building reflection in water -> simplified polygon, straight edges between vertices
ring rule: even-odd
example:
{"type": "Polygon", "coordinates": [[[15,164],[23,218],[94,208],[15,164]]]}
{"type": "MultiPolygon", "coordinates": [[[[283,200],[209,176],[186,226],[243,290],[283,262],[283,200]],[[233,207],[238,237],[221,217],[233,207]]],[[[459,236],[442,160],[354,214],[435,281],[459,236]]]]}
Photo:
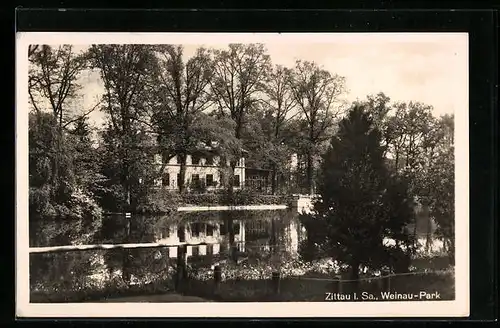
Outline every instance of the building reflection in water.
{"type": "Polygon", "coordinates": [[[266,252],[275,249],[286,252],[293,256],[298,254],[298,251],[302,228],[298,221],[297,215],[288,210],[277,210],[273,211],[235,211],[215,212],[209,213],[205,212],[193,212],[177,222],[170,222],[164,219],[162,224],[155,229],[155,242],[170,245],[167,252],[169,258],[177,258],[177,245],[187,245],[186,254],[188,258],[194,256],[216,255],[225,253],[229,247],[229,221],[232,220],[232,225],[235,245],[240,252],[262,251],[266,252]],[[205,245],[191,245],[193,244],[207,244],[205,245]]]}

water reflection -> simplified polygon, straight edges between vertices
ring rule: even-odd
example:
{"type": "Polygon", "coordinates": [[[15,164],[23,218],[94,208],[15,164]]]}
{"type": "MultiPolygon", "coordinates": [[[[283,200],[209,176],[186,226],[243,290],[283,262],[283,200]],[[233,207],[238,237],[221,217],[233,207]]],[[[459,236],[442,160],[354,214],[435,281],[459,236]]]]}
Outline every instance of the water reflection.
{"type": "Polygon", "coordinates": [[[297,213],[291,210],[259,210],[257,211],[231,211],[175,212],[169,215],[155,216],[133,216],[129,220],[122,216],[105,216],[101,223],[88,228],[77,222],[42,222],[41,226],[30,222],[30,246],[52,246],[72,244],[82,244],[162,243],[170,246],[158,248],[120,249],[101,251],[82,251],[42,254],[31,254],[30,259],[30,273],[31,287],[33,291],[55,288],[61,288],[65,290],[78,290],[82,288],[103,288],[109,284],[113,284],[116,278],[131,285],[167,279],[174,269],[179,245],[186,245],[187,259],[195,267],[209,267],[221,261],[229,260],[231,245],[238,250],[239,260],[244,261],[251,266],[264,261],[279,266],[289,258],[298,256],[299,244],[304,237],[297,213]],[[57,229],[63,225],[66,229],[57,229]]]}
{"type": "Polygon", "coordinates": [[[247,253],[253,250],[268,252],[277,249],[288,252],[292,255],[298,255],[299,236],[301,232],[297,214],[288,210],[277,210],[273,211],[221,211],[177,213],[173,215],[157,217],[148,217],[144,216],[134,218],[137,227],[144,226],[144,221],[157,221],[150,225],[154,227],[152,232],[143,236],[149,235],[148,240],[139,240],[135,238],[132,242],[156,242],[169,245],[167,254],[168,258],[177,258],[177,245],[187,245],[187,257],[200,256],[210,256],[225,253],[231,246],[231,237],[233,237],[234,245],[239,252],[247,253]],[[191,244],[204,244],[207,245],[191,245],[191,244]]]}

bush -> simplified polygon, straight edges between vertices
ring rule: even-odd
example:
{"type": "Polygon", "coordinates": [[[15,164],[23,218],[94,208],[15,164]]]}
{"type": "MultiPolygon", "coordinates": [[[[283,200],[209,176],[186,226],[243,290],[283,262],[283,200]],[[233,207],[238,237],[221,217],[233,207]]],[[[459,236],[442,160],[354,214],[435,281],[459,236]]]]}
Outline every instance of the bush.
{"type": "Polygon", "coordinates": [[[158,188],[150,191],[140,199],[137,205],[136,211],[139,213],[148,214],[160,214],[168,213],[177,207],[180,202],[181,198],[178,193],[169,191],[162,188],[158,188]]]}
{"type": "Polygon", "coordinates": [[[181,196],[180,205],[193,205],[202,206],[217,205],[222,203],[223,195],[219,194],[211,193],[195,194],[197,193],[186,193],[181,196]]]}
{"type": "Polygon", "coordinates": [[[291,199],[285,195],[264,195],[245,190],[235,190],[231,198],[226,191],[210,193],[187,193],[182,195],[181,204],[186,205],[208,206],[215,205],[231,205],[235,206],[250,205],[285,205],[289,206],[291,203],[291,199]]]}

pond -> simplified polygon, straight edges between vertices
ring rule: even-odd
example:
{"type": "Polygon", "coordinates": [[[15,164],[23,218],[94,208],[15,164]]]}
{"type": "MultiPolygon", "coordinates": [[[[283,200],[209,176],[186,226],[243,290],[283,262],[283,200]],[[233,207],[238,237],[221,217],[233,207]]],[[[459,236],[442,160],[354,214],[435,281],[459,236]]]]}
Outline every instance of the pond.
{"type": "Polygon", "coordinates": [[[233,243],[241,253],[256,248],[269,250],[274,247],[293,253],[298,251],[298,244],[303,236],[303,230],[299,223],[297,212],[290,210],[242,210],[238,211],[208,211],[176,212],[169,215],[155,216],[137,215],[127,219],[116,216],[105,217],[97,237],[103,243],[160,243],[169,245],[168,249],[169,257],[176,258],[177,245],[186,245],[187,257],[218,254],[225,251],[233,243]]]}
{"type": "Polygon", "coordinates": [[[100,224],[87,224],[80,222],[45,222],[41,225],[31,227],[31,246],[52,246],[69,244],[72,235],[73,243],[101,244],[158,243],[168,245],[160,248],[124,249],[68,252],[45,254],[30,254],[30,272],[32,287],[45,285],[50,281],[60,285],[59,288],[70,289],[97,284],[102,285],[116,278],[123,279],[125,269],[132,284],[147,283],[171,273],[175,267],[179,245],[185,245],[187,261],[190,267],[211,268],[215,265],[235,260],[231,255],[231,249],[236,250],[237,257],[236,261],[243,261],[245,266],[265,262],[277,267],[290,258],[297,258],[299,254],[299,245],[305,237],[305,231],[299,222],[298,213],[290,209],[284,210],[249,210],[174,212],[167,215],[134,215],[130,218],[126,218],[122,215],[113,215],[105,216],[100,224]],[[48,234],[52,234],[51,241],[46,238],[48,234]]]}
{"type": "MultiPolygon", "coordinates": [[[[223,293],[227,299],[262,300],[269,292],[271,277],[278,271],[283,279],[282,291],[287,299],[305,300],[320,295],[338,274],[346,273],[347,267],[331,258],[324,258],[308,262],[301,257],[301,246],[307,237],[296,210],[234,210],[228,211],[206,211],[176,212],[166,215],[133,215],[130,219],[120,215],[105,216],[101,222],[45,221],[39,226],[31,225],[30,246],[66,245],[70,243],[93,244],[114,244],[159,243],[166,246],[151,248],[125,248],[30,254],[30,285],[32,302],[59,302],[93,300],[153,293],[167,293],[176,290],[176,275],[180,250],[185,248],[190,287],[182,292],[208,298],[212,297],[215,266],[221,267],[223,293]]],[[[412,284],[419,276],[408,276],[412,284]]],[[[445,287],[452,291],[450,280],[445,287]]],[[[427,267],[427,263],[420,263],[419,267],[427,267]]],[[[372,288],[383,288],[375,283],[372,288]]],[[[402,285],[411,284],[405,280],[402,285]]],[[[445,263],[439,267],[449,266],[445,263]]]]}

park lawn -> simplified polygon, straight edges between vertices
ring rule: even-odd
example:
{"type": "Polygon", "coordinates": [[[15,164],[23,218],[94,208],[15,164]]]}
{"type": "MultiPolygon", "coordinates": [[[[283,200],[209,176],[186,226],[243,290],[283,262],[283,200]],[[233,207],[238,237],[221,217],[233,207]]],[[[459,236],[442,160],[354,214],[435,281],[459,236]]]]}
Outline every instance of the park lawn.
{"type": "MultiPolygon", "coordinates": [[[[197,296],[216,301],[243,302],[284,301],[296,302],[301,301],[313,302],[318,301],[325,301],[327,292],[339,292],[335,282],[327,280],[301,278],[284,278],[280,280],[279,293],[275,292],[272,281],[267,279],[257,280],[229,280],[221,283],[219,289],[215,290],[214,281],[189,280],[181,292],[185,295],[197,296]]],[[[390,286],[390,291],[401,293],[418,293],[422,291],[440,294],[440,300],[455,300],[455,283],[453,274],[447,273],[443,274],[412,275],[391,277],[390,286]]],[[[370,282],[366,281],[360,282],[358,288],[349,283],[342,283],[342,293],[351,293],[355,291],[359,294],[365,292],[378,295],[382,292],[389,291],[386,284],[381,281],[375,279],[370,282]]]]}
{"type": "MultiPolygon", "coordinates": [[[[187,302],[191,303],[208,302],[212,301],[195,296],[188,296],[170,292],[169,293],[149,295],[145,295],[124,297],[117,297],[109,298],[96,301],[99,303],[183,303],[187,302]]],[[[91,302],[97,302],[95,301],[88,301],[91,302]]]]}
{"type": "MultiPolygon", "coordinates": [[[[279,293],[275,292],[271,279],[227,279],[221,283],[218,292],[214,290],[213,278],[203,279],[188,279],[182,289],[178,292],[186,296],[193,296],[197,298],[175,301],[176,297],[166,295],[172,295],[174,289],[172,277],[157,281],[153,284],[144,284],[127,288],[112,286],[101,289],[91,289],[72,291],[31,292],[30,303],[56,303],[79,302],[107,301],[128,302],[195,302],[199,298],[215,301],[245,302],[262,301],[324,301],[326,293],[338,291],[332,275],[316,272],[309,272],[300,277],[283,277],[280,281],[279,293]]],[[[435,258],[430,262],[426,259],[412,263],[419,271],[423,270],[431,272],[412,275],[391,277],[390,290],[401,293],[426,291],[430,293],[439,292],[442,300],[453,300],[455,296],[455,283],[453,270],[444,269],[450,265],[445,258],[435,258]]],[[[380,294],[381,291],[387,291],[387,284],[379,280],[374,279],[370,282],[361,282],[356,290],[351,284],[342,283],[342,292],[347,293],[354,291],[380,294]]]]}

